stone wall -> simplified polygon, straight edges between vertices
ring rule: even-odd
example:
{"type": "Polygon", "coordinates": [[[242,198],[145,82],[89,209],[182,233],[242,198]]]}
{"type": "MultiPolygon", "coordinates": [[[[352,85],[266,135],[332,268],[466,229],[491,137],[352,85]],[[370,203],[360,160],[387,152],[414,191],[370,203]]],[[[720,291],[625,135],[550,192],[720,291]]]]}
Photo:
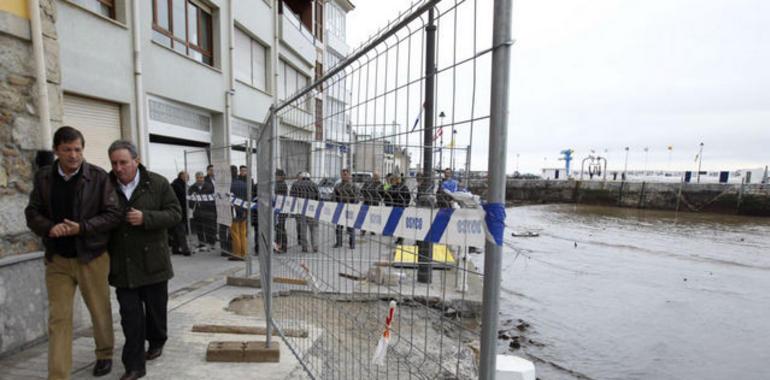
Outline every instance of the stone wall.
{"type": "MultiPolygon", "coordinates": [[[[38,100],[39,96],[35,78],[36,74],[29,20],[7,12],[0,11],[0,356],[6,355],[45,338],[47,333],[47,296],[45,286],[42,246],[40,239],[28,230],[23,212],[32,188],[33,177],[36,170],[35,158],[40,149],[48,146],[41,141],[38,100]]],[[[41,12],[51,127],[54,131],[62,122],[62,93],[60,82],[59,52],[55,24],[56,13],[54,0],[40,0],[41,12]]],[[[83,303],[79,299],[74,305],[76,326],[83,326],[83,303]]]]}
{"type": "MultiPolygon", "coordinates": [[[[8,256],[41,251],[41,241],[27,229],[23,211],[26,206],[35,170],[35,157],[41,146],[38,104],[39,96],[35,79],[35,70],[29,21],[8,13],[0,12],[0,140],[0,201],[0,259],[8,256]]],[[[41,0],[41,13],[50,110],[52,130],[62,123],[62,93],[60,83],[59,53],[55,23],[56,12],[54,0],[41,0]]]]}

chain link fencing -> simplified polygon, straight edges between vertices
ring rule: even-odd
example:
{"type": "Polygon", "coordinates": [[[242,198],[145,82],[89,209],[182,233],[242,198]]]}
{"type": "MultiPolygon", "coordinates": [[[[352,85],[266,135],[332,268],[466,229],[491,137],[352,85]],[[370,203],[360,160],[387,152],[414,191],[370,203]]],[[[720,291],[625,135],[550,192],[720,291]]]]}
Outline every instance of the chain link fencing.
{"type": "Polygon", "coordinates": [[[312,378],[347,379],[378,378],[476,378],[480,375],[482,296],[483,273],[471,257],[484,251],[489,232],[479,197],[466,191],[473,160],[485,160],[485,151],[473,152],[473,140],[488,137],[490,120],[490,75],[493,49],[491,28],[492,8],[489,1],[419,1],[399,15],[358,50],[341,60],[327,59],[328,71],[312,84],[276,105],[255,144],[260,160],[270,164],[257,166],[260,262],[266,317],[312,378]],[[297,338],[288,332],[307,331],[307,338],[297,338]]]}

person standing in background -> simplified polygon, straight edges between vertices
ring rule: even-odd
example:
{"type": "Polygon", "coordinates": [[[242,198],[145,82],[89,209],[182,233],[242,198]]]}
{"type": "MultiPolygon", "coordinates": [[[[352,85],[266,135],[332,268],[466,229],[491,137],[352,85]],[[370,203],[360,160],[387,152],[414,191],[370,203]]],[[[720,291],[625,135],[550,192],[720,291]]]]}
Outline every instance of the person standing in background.
{"type": "MultiPolygon", "coordinates": [[[[282,212],[276,215],[276,244],[278,245],[277,253],[285,253],[287,250],[287,240],[286,224],[287,214],[282,212]]],[[[276,196],[280,195],[287,196],[289,190],[285,180],[285,172],[281,169],[276,169],[275,175],[276,181],[274,188],[274,193],[276,196]]]]}
{"type": "Polygon", "coordinates": [[[191,225],[193,231],[197,236],[199,245],[198,248],[203,248],[207,245],[212,246],[216,243],[216,207],[213,199],[214,189],[211,183],[206,181],[202,172],[195,173],[196,181],[188,190],[188,195],[192,195],[189,204],[193,211],[193,217],[191,225]]]}
{"type": "Polygon", "coordinates": [[[187,210],[186,203],[187,183],[189,179],[187,172],[181,171],[171,185],[178,200],[181,208],[183,216],[181,222],[169,229],[172,254],[181,254],[185,256],[190,256],[191,252],[187,240],[187,210]]]}
{"type": "MultiPolygon", "coordinates": [[[[364,184],[361,189],[361,192],[363,199],[364,204],[371,206],[378,206],[382,200],[384,195],[385,191],[378,172],[374,171],[371,179],[364,184]]],[[[361,234],[363,237],[366,233],[366,231],[362,231],[361,234]]],[[[374,232],[370,232],[371,235],[374,235],[374,232]]]]}
{"type": "MultiPolygon", "coordinates": [[[[310,242],[314,253],[318,253],[318,243],[317,239],[318,231],[318,223],[314,218],[305,216],[304,214],[300,213],[297,218],[297,222],[299,234],[298,239],[302,248],[302,252],[308,252],[308,243],[307,235],[309,229],[310,235],[310,242]]],[[[320,200],[320,194],[317,185],[311,180],[309,172],[301,172],[298,180],[292,185],[290,194],[301,199],[320,200]]]]}
{"type": "MultiPolygon", "coordinates": [[[[233,205],[233,217],[231,225],[232,255],[227,259],[233,261],[238,260],[242,261],[246,256],[248,242],[247,241],[247,210],[241,206],[233,205]]],[[[239,175],[238,170],[235,166],[231,166],[231,174],[233,178],[231,185],[230,192],[235,198],[247,202],[247,185],[245,179],[239,175]]]]}
{"type": "MultiPolygon", "coordinates": [[[[391,185],[385,196],[385,205],[392,207],[400,207],[404,208],[408,207],[411,201],[411,193],[409,188],[402,181],[402,177],[397,173],[390,177],[391,179],[391,185]]],[[[403,244],[403,238],[399,236],[396,240],[397,245],[403,244]]]]}
{"type": "MultiPolygon", "coordinates": [[[[350,171],[346,168],[341,170],[341,182],[334,187],[334,201],[341,203],[358,203],[360,195],[358,189],[352,184],[350,171]]],[[[341,225],[337,225],[335,231],[335,243],[334,248],[342,247],[342,241],[343,229],[346,229],[349,237],[349,247],[354,250],[355,246],[355,230],[351,227],[346,228],[341,225]]]]}

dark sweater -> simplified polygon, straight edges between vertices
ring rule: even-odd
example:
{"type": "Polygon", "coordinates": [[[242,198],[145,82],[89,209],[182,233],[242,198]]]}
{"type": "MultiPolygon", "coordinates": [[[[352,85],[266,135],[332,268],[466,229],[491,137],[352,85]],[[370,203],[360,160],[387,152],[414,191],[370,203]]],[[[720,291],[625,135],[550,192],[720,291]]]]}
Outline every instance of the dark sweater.
{"type": "MultiPolygon", "coordinates": [[[[58,173],[58,169],[54,166],[54,180],[51,186],[51,204],[53,220],[55,224],[62,223],[66,219],[78,222],[74,217],[74,199],[76,192],[75,187],[81,174],[81,169],[67,181],[58,173]]],[[[76,240],[74,236],[68,236],[53,239],[55,250],[55,254],[68,258],[77,258],[76,240]]]]}

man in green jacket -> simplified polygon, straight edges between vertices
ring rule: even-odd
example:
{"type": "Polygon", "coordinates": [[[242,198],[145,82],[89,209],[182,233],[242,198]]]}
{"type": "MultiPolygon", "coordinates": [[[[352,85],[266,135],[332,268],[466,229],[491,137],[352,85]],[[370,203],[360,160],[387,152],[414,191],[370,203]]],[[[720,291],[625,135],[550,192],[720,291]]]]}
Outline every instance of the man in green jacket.
{"type": "Polygon", "coordinates": [[[108,149],[112,170],[110,174],[125,214],[123,222],[112,234],[108,249],[111,256],[111,269],[108,282],[115,288],[120,307],[121,323],[125,338],[122,359],[126,372],[120,380],[133,380],[144,376],[146,372],[146,360],[152,360],[160,356],[167,337],[167,318],[168,280],[174,277],[167,242],[167,230],[181,221],[181,208],[171,187],[165,178],[148,170],[138,162],[136,146],[127,140],[116,140],[108,149]],[[145,341],[149,342],[149,348],[145,353],[145,341]]]}

